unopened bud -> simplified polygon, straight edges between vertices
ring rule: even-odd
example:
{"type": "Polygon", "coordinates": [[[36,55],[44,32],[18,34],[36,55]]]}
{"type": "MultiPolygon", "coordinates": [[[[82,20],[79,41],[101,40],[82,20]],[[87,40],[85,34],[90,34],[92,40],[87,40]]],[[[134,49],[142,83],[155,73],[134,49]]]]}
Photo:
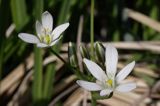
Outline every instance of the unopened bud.
{"type": "Polygon", "coordinates": [[[80,45],[79,49],[80,47],[80,53],[83,59],[84,58],[90,59],[90,56],[88,50],[82,45],[80,45]]]}
{"type": "Polygon", "coordinates": [[[70,65],[73,67],[78,67],[78,61],[76,53],[75,43],[74,45],[72,42],[69,42],[68,50],[68,54],[70,65]]]}
{"type": "Polygon", "coordinates": [[[97,57],[98,61],[102,62],[104,65],[105,59],[105,47],[101,44],[103,43],[97,42],[96,42],[94,46],[95,46],[95,53],[97,57]]]}

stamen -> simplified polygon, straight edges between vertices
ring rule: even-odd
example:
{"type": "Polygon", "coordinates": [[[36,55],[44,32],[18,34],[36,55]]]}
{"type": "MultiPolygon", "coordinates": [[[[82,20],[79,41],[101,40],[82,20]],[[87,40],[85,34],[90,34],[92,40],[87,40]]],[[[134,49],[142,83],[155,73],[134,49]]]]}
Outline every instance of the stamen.
{"type": "Polygon", "coordinates": [[[114,85],[113,84],[113,81],[110,79],[105,82],[110,86],[114,85]]]}
{"type": "Polygon", "coordinates": [[[51,40],[50,36],[49,35],[45,35],[45,40],[47,44],[50,44],[51,40]]]}
{"type": "Polygon", "coordinates": [[[52,39],[50,35],[51,31],[50,32],[49,28],[43,28],[42,35],[40,37],[40,41],[44,43],[49,44],[51,43],[51,39],[52,39]]]}

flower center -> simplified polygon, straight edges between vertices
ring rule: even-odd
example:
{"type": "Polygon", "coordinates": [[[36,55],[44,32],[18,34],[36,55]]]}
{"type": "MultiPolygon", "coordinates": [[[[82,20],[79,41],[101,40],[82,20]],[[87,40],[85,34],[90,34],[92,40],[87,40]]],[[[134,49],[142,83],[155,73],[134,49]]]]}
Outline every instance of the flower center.
{"type": "Polygon", "coordinates": [[[45,43],[50,44],[51,40],[51,37],[48,35],[47,34],[44,38],[45,43]]]}
{"type": "Polygon", "coordinates": [[[51,36],[49,35],[41,35],[40,37],[40,41],[46,43],[46,44],[50,44],[51,42],[51,36]]]}
{"type": "Polygon", "coordinates": [[[44,28],[42,32],[43,32],[41,36],[40,37],[41,42],[43,42],[47,44],[50,44],[51,43],[51,39],[52,39],[50,35],[51,31],[47,28],[47,29],[44,28]]]}
{"type": "Polygon", "coordinates": [[[113,82],[110,78],[109,80],[106,80],[106,84],[110,86],[111,88],[113,86],[113,82]]]}

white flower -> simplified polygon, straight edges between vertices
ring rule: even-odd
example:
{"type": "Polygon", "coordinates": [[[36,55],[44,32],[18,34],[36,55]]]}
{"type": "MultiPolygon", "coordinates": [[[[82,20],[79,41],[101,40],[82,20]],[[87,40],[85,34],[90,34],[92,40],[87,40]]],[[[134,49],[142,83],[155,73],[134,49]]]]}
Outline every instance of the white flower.
{"type": "Polygon", "coordinates": [[[100,96],[103,96],[108,95],[112,92],[115,91],[124,92],[128,92],[136,88],[136,83],[132,82],[124,83],[124,81],[123,81],[128,75],[132,70],[135,64],[135,61],[132,62],[126,66],[117,74],[116,75],[117,70],[118,54],[116,48],[111,45],[109,45],[106,47],[105,56],[106,60],[105,61],[106,69],[106,73],[95,63],[94,62],[87,59],[83,59],[83,60],[91,74],[97,79],[96,83],[92,82],[85,81],[81,80],[78,80],[77,83],[78,84],[83,88],[90,91],[100,91],[100,96]]]}
{"type": "Polygon", "coordinates": [[[53,30],[52,31],[53,23],[53,19],[51,15],[48,11],[45,11],[42,15],[42,23],[41,23],[38,21],[36,21],[36,31],[38,36],[37,36],[30,34],[25,33],[21,33],[17,36],[20,38],[24,41],[28,43],[38,44],[36,45],[39,47],[43,47],[52,46],[58,42],[60,38],[61,33],[66,30],[69,25],[69,23],[67,23],[60,25],[53,30]]]}

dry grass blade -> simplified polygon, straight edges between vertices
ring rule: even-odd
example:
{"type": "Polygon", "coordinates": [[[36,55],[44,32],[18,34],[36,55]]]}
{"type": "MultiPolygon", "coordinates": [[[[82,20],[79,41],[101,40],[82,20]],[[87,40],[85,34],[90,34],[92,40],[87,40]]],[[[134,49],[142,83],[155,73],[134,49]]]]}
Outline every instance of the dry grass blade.
{"type": "MultiPolygon", "coordinates": [[[[8,106],[17,106],[15,105],[19,106],[17,105],[21,103],[20,102],[24,100],[24,98],[20,97],[25,94],[25,93],[29,87],[28,86],[28,82],[31,80],[29,80],[31,77],[33,73],[33,70],[31,70],[25,77],[22,82],[18,90],[14,95],[12,99],[8,104],[8,106]]],[[[25,96],[27,95],[24,96],[26,97],[29,95],[25,96]]]]}
{"type": "Polygon", "coordinates": [[[160,23],[154,20],[143,14],[127,8],[123,11],[126,12],[123,14],[127,14],[125,15],[143,24],[148,26],[153,29],[159,32],[160,32],[160,23]]]}
{"type": "MultiPolygon", "coordinates": [[[[119,49],[134,50],[142,50],[153,51],[155,53],[160,53],[160,41],[140,41],[136,42],[138,41],[135,41],[131,42],[109,42],[105,43],[107,42],[102,42],[105,47],[107,44],[111,44],[115,46],[115,47],[119,49]]],[[[67,52],[68,50],[68,43],[65,43],[61,48],[62,51],[67,52]]],[[[90,46],[90,44],[86,45],[89,46],[90,46]]],[[[80,43],[83,44],[85,43],[80,43]]]]}
{"type": "Polygon", "coordinates": [[[54,89],[56,91],[55,94],[57,94],[64,90],[66,87],[74,81],[76,80],[74,79],[78,78],[74,75],[72,75],[64,79],[64,81],[62,81],[62,82],[57,84],[54,89]]]}
{"type": "Polygon", "coordinates": [[[151,91],[153,92],[151,93],[155,93],[160,92],[160,88],[159,90],[160,86],[160,80],[158,81],[157,81],[155,85],[153,87],[151,91]]]}
{"type": "MultiPolygon", "coordinates": [[[[140,73],[145,74],[154,78],[158,78],[160,76],[154,72],[154,71],[144,67],[136,67],[134,68],[135,72],[139,72],[140,73]]],[[[121,63],[119,63],[118,65],[118,69],[119,68],[121,69],[125,67],[125,65],[121,63]]]]}
{"type": "MultiPolygon", "coordinates": [[[[23,104],[23,102],[26,102],[28,100],[27,97],[29,97],[29,95],[26,95],[29,93],[25,93],[29,90],[29,86],[27,85],[31,78],[33,73],[33,70],[31,70],[24,78],[19,87],[17,91],[14,95],[12,99],[8,104],[8,106],[18,105],[19,104],[23,104]],[[25,101],[24,98],[21,97],[23,96],[27,98],[26,99],[25,101]]],[[[48,64],[57,60],[57,59],[58,58],[54,56],[50,56],[46,58],[45,58],[43,62],[43,64],[44,66],[48,64]]],[[[58,70],[63,66],[63,62],[62,64],[61,59],[60,61],[59,58],[57,62],[60,63],[56,66],[56,70],[58,70]]],[[[67,54],[63,54],[60,56],[63,56],[65,59],[67,56],[67,54]]],[[[34,66],[30,64],[30,67],[34,66]]],[[[12,92],[13,94],[13,89],[12,92]]]]}
{"type": "Polygon", "coordinates": [[[83,72],[82,61],[81,63],[82,59],[80,54],[80,50],[79,47],[81,43],[82,36],[83,28],[83,19],[84,21],[83,16],[81,16],[79,22],[78,30],[77,39],[77,45],[76,43],[77,47],[77,54],[79,67],[81,72],[83,72]]]}
{"type": "Polygon", "coordinates": [[[7,38],[10,37],[11,33],[12,34],[16,27],[15,24],[12,23],[6,31],[5,35],[6,35],[7,38]]]}
{"type": "Polygon", "coordinates": [[[155,53],[158,53],[159,55],[160,51],[160,46],[155,44],[155,46],[152,41],[151,43],[149,42],[145,43],[147,42],[110,42],[108,43],[103,43],[105,47],[107,44],[112,44],[116,47],[120,49],[135,50],[146,50],[151,51],[155,53]]]}
{"type": "Polygon", "coordinates": [[[64,106],[80,106],[80,104],[84,97],[84,90],[81,88],[78,89],[74,92],[72,94],[64,103],[64,106]]]}
{"type": "MultiPolygon", "coordinates": [[[[29,70],[33,67],[34,63],[33,58],[33,54],[32,54],[26,59],[25,63],[22,63],[16,68],[6,77],[2,80],[0,84],[1,84],[0,95],[4,93],[5,92],[11,88],[9,87],[11,87],[15,84],[20,81],[25,74],[25,72],[29,70]]],[[[43,64],[44,66],[48,64],[57,60],[59,60],[58,58],[54,56],[50,56],[50,57],[45,58],[43,64]]],[[[66,58],[67,58],[67,54],[61,54],[61,57],[66,58]]],[[[58,64],[57,67],[61,67],[63,64],[64,63],[60,62],[62,64],[58,64]]]]}
{"type": "Polygon", "coordinates": [[[20,80],[25,73],[25,69],[28,70],[33,66],[33,54],[31,54],[26,60],[26,65],[22,63],[23,64],[21,64],[15,69],[6,77],[1,81],[1,89],[0,94],[4,93],[5,92],[12,86],[14,85],[12,84],[14,84],[20,80]]]}
{"type": "Polygon", "coordinates": [[[50,106],[54,106],[56,102],[57,102],[62,98],[77,88],[78,88],[78,84],[77,86],[76,84],[72,86],[67,89],[55,98],[49,105],[50,106]]]}
{"type": "MultiPolygon", "coordinates": [[[[79,67],[81,72],[83,72],[82,59],[80,52],[80,48],[79,48],[81,44],[82,35],[83,29],[83,24],[84,20],[83,16],[81,16],[79,22],[78,30],[77,41],[77,45],[76,43],[77,47],[77,54],[79,67]]],[[[83,106],[86,106],[87,105],[86,101],[87,103],[87,99],[88,98],[84,97],[83,102],[83,106]]],[[[84,92],[84,95],[87,95],[87,92],[84,92]]]]}

